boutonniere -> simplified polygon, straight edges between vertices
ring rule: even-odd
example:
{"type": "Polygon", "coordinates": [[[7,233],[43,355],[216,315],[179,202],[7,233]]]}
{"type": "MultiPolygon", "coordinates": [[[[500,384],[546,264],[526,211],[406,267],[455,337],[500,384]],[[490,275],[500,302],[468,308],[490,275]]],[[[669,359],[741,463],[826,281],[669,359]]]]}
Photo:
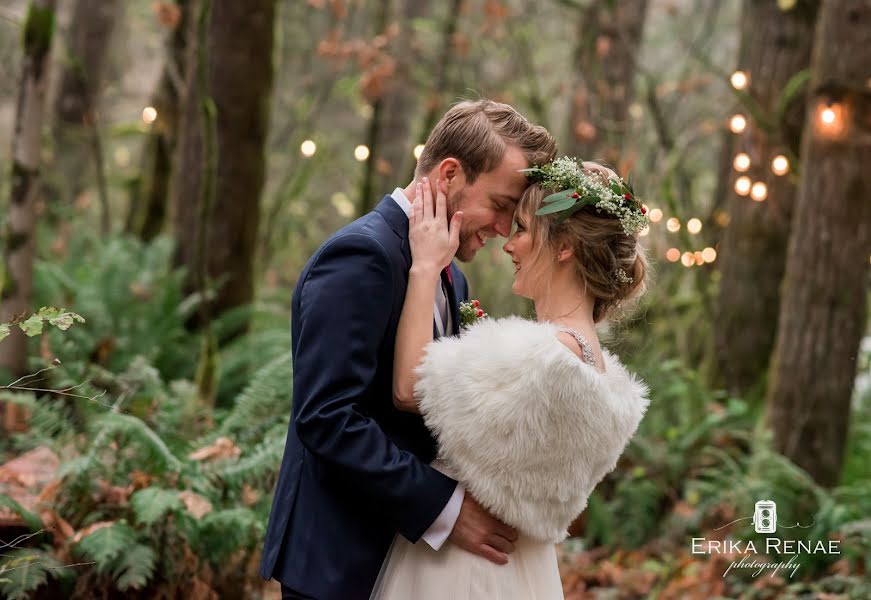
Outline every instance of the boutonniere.
{"type": "Polygon", "coordinates": [[[463,301],[459,303],[460,323],[461,327],[465,329],[468,328],[479,320],[487,318],[488,314],[484,310],[480,308],[480,302],[476,299],[469,301],[463,301]]]}

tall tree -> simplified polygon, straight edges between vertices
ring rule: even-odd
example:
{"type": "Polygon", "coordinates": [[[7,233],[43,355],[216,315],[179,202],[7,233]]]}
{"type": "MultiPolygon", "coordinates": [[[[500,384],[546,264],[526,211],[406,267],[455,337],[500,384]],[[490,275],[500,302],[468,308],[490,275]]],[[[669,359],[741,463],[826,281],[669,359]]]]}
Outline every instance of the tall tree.
{"type": "Polygon", "coordinates": [[[871,95],[867,88],[871,65],[871,53],[858,50],[871,47],[871,4],[866,0],[827,0],[822,3],[816,34],[810,86],[807,99],[806,130],[802,145],[801,180],[789,244],[768,395],[769,422],[777,449],[804,469],[820,484],[831,487],[839,482],[849,421],[851,395],[857,368],[857,355],[865,322],[871,248],[871,95]]]}
{"type": "Polygon", "coordinates": [[[161,232],[166,219],[175,150],[178,136],[180,101],[184,86],[187,33],[191,17],[191,2],[187,0],[176,0],[175,4],[161,4],[158,9],[161,22],[173,31],[167,41],[167,54],[162,73],[151,103],[156,112],[156,119],[152,124],[144,147],[142,161],[142,172],[134,188],[125,228],[129,232],[148,242],[161,232]]]}
{"type": "Polygon", "coordinates": [[[429,0],[401,0],[402,9],[398,17],[398,35],[392,51],[396,61],[396,71],[394,76],[389,78],[383,101],[384,107],[380,114],[382,122],[378,129],[377,154],[374,159],[377,174],[373,191],[376,195],[391,192],[394,186],[407,184],[404,180],[413,162],[411,123],[416,113],[415,108],[419,98],[413,77],[412,70],[419,57],[419,36],[415,34],[414,23],[428,14],[431,4],[429,0]]]}
{"type": "MultiPolygon", "coordinates": [[[[48,57],[55,23],[55,0],[33,0],[29,6],[24,26],[23,45],[23,56],[12,146],[12,186],[3,249],[3,272],[0,281],[0,323],[7,323],[24,315],[30,307],[33,275],[33,263],[35,247],[35,218],[34,205],[38,187],[38,174],[41,147],[40,143],[48,75],[48,57]]],[[[26,374],[26,337],[19,328],[14,327],[10,336],[0,342],[0,368],[16,378],[26,374]]],[[[19,416],[11,405],[7,405],[4,417],[4,426],[9,429],[16,427],[19,416]]]]}
{"type": "Polygon", "coordinates": [[[52,126],[55,149],[53,155],[53,199],[61,202],[61,207],[51,207],[63,212],[84,189],[87,175],[92,172],[97,176],[104,230],[108,227],[108,206],[100,140],[97,127],[97,105],[113,31],[123,6],[119,0],[73,0],[69,26],[62,37],[63,41],[59,64],[60,69],[58,90],[54,101],[52,126]]]}
{"type": "Polygon", "coordinates": [[[608,164],[620,167],[624,135],[629,124],[628,109],[633,99],[637,52],[640,46],[648,0],[629,0],[618,2],[606,0],[592,0],[583,11],[579,20],[569,116],[569,136],[565,153],[589,160],[602,160],[608,164]]]}
{"type": "Polygon", "coordinates": [[[714,323],[718,381],[734,393],[747,393],[755,388],[759,394],[774,343],[781,284],[784,272],[788,239],[796,192],[795,175],[775,175],[771,170],[772,158],[778,155],[795,156],[799,154],[804,118],[805,95],[794,91],[806,75],[810,61],[818,3],[814,0],[799,3],[789,11],[782,11],[775,2],[764,0],[746,0],[743,6],[739,68],[750,79],[745,93],[749,107],[746,130],[732,138],[724,150],[729,153],[729,167],[734,156],[744,152],[751,163],[747,172],[737,172],[730,168],[719,173],[730,218],[718,251],[718,263],[721,274],[718,303],[718,317],[714,323]],[[737,194],[732,187],[737,176],[746,176],[767,186],[767,199],[761,203],[737,194]]]}
{"type": "Polygon", "coordinates": [[[174,233],[177,244],[176,264],[186,266],[191,276],[187,289],[204,291],[207,280],[216,285],[215,294],[199,321],[252,301],[254,293],[253,263],[259,220],[260,198],[265,176],[265,149],[273,75],[272,58],[275,0],[259,0],[242,3],[229,0],[195,1],[189,30],[203,34],[195,41],[189,37],[186,80],[176,169],[173,187],[174,233]]]}

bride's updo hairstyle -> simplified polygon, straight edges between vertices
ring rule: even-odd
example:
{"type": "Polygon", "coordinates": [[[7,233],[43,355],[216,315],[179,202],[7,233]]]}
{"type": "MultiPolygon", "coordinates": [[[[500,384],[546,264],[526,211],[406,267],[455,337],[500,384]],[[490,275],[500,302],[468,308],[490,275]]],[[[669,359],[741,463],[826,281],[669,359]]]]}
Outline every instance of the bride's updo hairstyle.
{"type": "MultiPolygon", "coordinates": [[[[643,248],[638,242],[637,235],[627,235],[618,217],[598,210],[593,206],[586,206],[563,220],[558,219],[555,214],[535,215],[547,196],[560,190],[550,189],[539,183],[534,183],[527,188],[518,205],[518,211],[532,237],[532,261],[543,277],[549,279],[550,272],[554,267],[554,258],[561,249],[572,248],[575,271],[579,281],[595,298],[593,317],[596,324],[607,318],[614,319],[626,313],[645,291],[648,262],[643,248]]],[[[595,162],[586,161],[582,163],[584,173],[597,179],[607,187],[610,179],[618,176],[614,171],[595,162]]]]}

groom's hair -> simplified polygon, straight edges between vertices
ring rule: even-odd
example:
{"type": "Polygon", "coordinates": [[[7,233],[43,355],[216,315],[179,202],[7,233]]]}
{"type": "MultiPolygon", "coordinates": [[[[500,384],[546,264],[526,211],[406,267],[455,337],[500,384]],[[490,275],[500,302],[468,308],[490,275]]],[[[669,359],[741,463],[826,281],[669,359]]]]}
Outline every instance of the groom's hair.
{"type": "Polygon", "coordinates": [[[483,99],[476,101],[465,101],[455,104],[436,125],[429,136],[417,164],[414,176],[419,177],[428,172],[446,158],[452,157],[460,162],[468,183],[473,183],[479,175],[495,169],[501,162],[508,146],[515,146],[524,153],[530,166],[539,166],[551,161],[556,153],[556,144],[552,135],[543,127],[532,124],[512,107],[506,104],[483,99]]]}

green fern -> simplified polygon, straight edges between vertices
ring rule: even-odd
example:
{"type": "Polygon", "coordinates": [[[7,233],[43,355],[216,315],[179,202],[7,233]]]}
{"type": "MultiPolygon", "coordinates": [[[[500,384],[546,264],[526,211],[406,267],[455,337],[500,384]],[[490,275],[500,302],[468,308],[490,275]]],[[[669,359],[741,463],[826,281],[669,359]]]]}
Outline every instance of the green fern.
{"type": "Polygon", "coordinates": [[[141,589],[146,586],[154,574],[157,556],[155,552],[151,547],[141,544],[137,544],[117,556],[110,571],[118,589],[122,591],[133,589],[141,589]]]}
{"type": "Polygon", "coordinates": [[[13,600],[31,598],[33,592],[46,583],[50,577],[58,576],[58,570],[63,568],[60,562],[49,552],[39,549],[19,548],[4,554],[4,559],[0,564],[0,593],[3,597],[13,600]]]}
{"type": "Polygon", "coordinates": [[[232,410],[219,428],[219,435],[230,436],[240,443],[245,443],[261,439],[264,431],[278,424],[287,424],[291,406],[293,373],[291,353],[287,352],[277,357],[258,370],[249,383],[236,399],[232,410]]]}
{"type": "Polygon", "coordinates": [[[111,412],[104,414],[92,420],[91,426],[98,434],[99,440],[95,440],[91,450],[91,456],[94,457],[99,446],[99,441],[117,433],[137,445],[147,456],[149,460],[160,472],[164,470],[179,471],[182,465],[180,460],[175,456],[160,437],[140,419],[135,416],[111,412]]]}
{"type": "Polygon", "coordinates": [[[29,511],[15,500],[6,494],[0,493],[0,507],[6,507],[21,517],[27,527],[32,531],[38,531],[42,529],[43,523],[39,516],[29,511]]]}
{"type": "Polygon", "coordinates": [[[77,553],[89,560],[95,561],[98,572],[102,574],[111,573],[112,569],[116,566],[115,559],[135,545],[135,531],[123,521],[119,521],[108,526],[100,528],[78,541],[74,547],[77,553]]]}
{"type": "Polygon", "coordinates": [[[182,510],[183,506],[177,490],[171,490],[154,487],[148,487],[133,494],[130,501],[135,514],[137,524],[148,526],[157,522],[168,512],[182,510]]]}

